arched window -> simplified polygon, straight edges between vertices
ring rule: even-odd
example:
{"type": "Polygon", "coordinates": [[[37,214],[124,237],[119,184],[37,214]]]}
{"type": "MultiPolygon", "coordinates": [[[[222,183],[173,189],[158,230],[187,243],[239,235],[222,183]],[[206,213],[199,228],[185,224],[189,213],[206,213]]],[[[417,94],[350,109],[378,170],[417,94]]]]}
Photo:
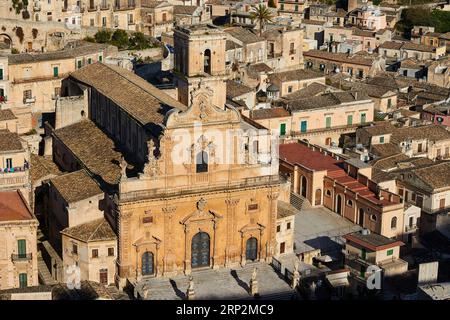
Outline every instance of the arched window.
{"type": "Polygon", "coordinates": [[[198,153],[196,157],[196,171],[197,173],[208,172],[208,156],[207,152],[203,151],[202,151],[198,153]]]}
{"type": "Polygon", "coordinates": [[[353,207],[353,201],[351,200],[347,200],[347,205],[351,207],[353,207]]]}
{"type": "Polygon", "coordinates": [[[328,188],[325,193],[326,193],[326,196],[331,196],[331,192],[328,188]]]}
{"type": "Polygon", "coordinates": [[[391,229],[396,229],[397,225],[397,217],[393,217],[391,220],[391,229]]]}
{"type": "Polygon", "coordinates": [[[370,217],[371,220],[373,221],[377,221],[377,216],[374,214],[373,213],[370,217]]]}
{"type": "Polygon", "coordinates": [[[204,72],[208,74],[211,74],[211,51],[208,49],[206,49],[204,53],[204,72]]]}

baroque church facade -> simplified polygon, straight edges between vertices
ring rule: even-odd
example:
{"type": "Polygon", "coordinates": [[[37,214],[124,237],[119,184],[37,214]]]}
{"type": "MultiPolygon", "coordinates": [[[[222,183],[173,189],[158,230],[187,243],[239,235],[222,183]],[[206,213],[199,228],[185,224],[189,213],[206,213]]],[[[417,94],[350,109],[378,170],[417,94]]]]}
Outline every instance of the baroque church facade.
{"type": "MultiPolygon", "coordinates": [[[[180,102],[175,100],[132,73],[99,63],[88,66],[73,73],[66,82],[64,90],[70,95],[83,93],[87,101],[84,116],[113,138],[124,155],[119,164],[110,165],[111,170],[103,175],[111,178],[106,183],[99,171],[92,175],[104,183],[106,192],[105,215],[117,235],[118,245],[116,284],[122,289],[127,281],[138,282],[149,277],[172,276],[178,274],[189,274],[198,269],[242,266],[251,261],[270,262],[277,249],[276,236],[278,201],[289,202],[289,185],[279,177],[277,140],[271,136],[269,131],[245,118],[234,108],[225,104],[225,87],[222,70],[225,70],[225,37],[221,31],[208,26],[175,29],[175,37],[185,40],[176,43],[176,65],[185,67],[178,69],[180,102]],[[130,163],[136,172],[130,174],[130,163]]],[[[86,170],[93,171],[85,165],[86,170]]]]}

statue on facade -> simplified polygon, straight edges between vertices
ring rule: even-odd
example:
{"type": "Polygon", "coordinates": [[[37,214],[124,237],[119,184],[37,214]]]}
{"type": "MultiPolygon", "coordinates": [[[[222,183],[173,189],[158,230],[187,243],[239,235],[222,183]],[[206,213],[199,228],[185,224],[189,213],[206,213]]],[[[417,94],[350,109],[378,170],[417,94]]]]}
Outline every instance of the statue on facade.
{"type": "Polygon", "coordinates": [[[126,172],[127,166],[127,162],[126,162],[124,157],[122,156],[120,161],[121,175],[121,180],[126,179],[127,177],[126,172]]]}
{"type": "Polygon", "coordinates": [[[159,174],[159,167],[158,162],[154,154],[156,147],[152,138],[148,143],[148,152],[147,161],[144,167],[143,173],[147,176],[152,177],[154,177],[159,174]]]}

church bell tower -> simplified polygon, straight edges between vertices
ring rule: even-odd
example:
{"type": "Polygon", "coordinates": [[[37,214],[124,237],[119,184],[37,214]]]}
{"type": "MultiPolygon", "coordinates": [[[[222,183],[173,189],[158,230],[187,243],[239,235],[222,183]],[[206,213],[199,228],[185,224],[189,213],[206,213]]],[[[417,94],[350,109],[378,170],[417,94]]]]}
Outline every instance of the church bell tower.
{"type": "Polygon", "coordinates": [[[175,57],[175,73],[177,81],[179,101],[190,107],[192,103],[191,98],[191,93],[194,88],[202,87],[206,87],[212,90],[213,94],[211,103],[216,106],[223,109],[226,101],[226,74],[225,61],[226,52],[225,48],[226,44],[226,35],[222,30],[210,25],[195,25],[186,27],[176,27],[174,31],[175,57]]]}

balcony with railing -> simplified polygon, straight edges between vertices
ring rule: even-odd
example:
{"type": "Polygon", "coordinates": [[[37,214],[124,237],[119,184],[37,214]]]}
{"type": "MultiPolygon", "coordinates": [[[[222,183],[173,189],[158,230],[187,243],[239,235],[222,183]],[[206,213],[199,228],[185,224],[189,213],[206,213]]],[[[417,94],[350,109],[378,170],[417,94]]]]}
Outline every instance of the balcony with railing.
{"type": "Polygon", "coordinates": [[[11,260],[14,262],[27,262],[31,260],[32,260],[32,253],[26,253],[24,254],[12,254],[11,256],[11,260]]]}
{"type": "Polygon", "coordinates": [[[100,10],[109,10],[110,8],[110,4],[101,4],[100,6],[100,10]]]}

